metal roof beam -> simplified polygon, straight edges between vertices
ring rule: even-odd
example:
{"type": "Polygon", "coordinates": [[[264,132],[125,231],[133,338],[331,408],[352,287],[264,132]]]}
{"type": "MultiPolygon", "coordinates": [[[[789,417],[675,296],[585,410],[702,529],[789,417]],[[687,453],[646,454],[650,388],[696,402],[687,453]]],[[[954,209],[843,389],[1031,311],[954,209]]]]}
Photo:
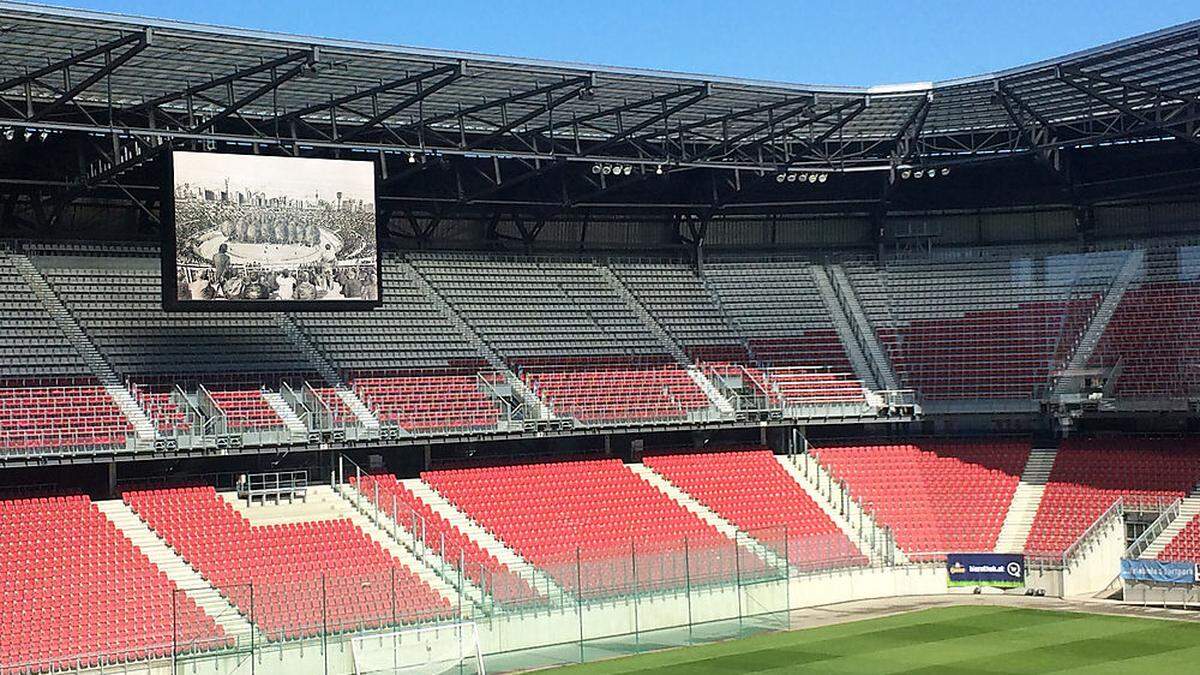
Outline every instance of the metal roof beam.
{"type": "Polygon", "coordinates": [[[591,76],[580,76],[564,79],[559,82],[520,92],[496,99],[465,107],[453,112],[432,116],[402,127],[402,130],[410,130],[422,126],[428,126],[454,119],[458,119],[501,106],[548,93],[564,88],[592,82],[591,76]]]}
{"type": "Polygon", "coordinates": [[[126,108],[128,112],[145,111],[188,97],[196,95],[213,88],[228,85],[249,77],[302,60],[310,64],[315,63],[315,56],[313,52],[307,51],[299,51],[261,63],[260,65],[244,69],[240,69],[226,75],[198,84],[144,101],[126,108]]]}
{"type": "Polygon", "coordinates": [[[359,137],[364,133],[381,124],[391,117],[403,110],[423,100],[429,96],[457,81],[463,75],[459,69],[427,87],[419,87],[418,91],[406,97],[399,102],[374,115],[365,122],[339,135],[335,140],[340,143],[359,137]]]}
{"type": "Polygon", "coordinates": [[[327,102],[312,105],[290,112],[285,113],[273,119],[265,120],[263,124],[281,123],[295,119],[329,111],[356,101],[388,92],[428,79],[442,75],[460,72],[461,66],[456,64],[438,67],[351,93],[339,97],[333,98],[327,102]]]}
{"type": "MultiPolygon", "coordinates": [[[[729,146],[736,146],[743,141],[791,118],[811,111],[811,103],[805,103],[792,110],[778,117],[773,117],[754,126],[729,139],[725,140],[720,144],[711,146],[706,150],[691,157],[686,161],[699,161],[720,153],[723,148],[725,154],[737,149],[729,146]]],[[[778,137],[785,134],[784,130],[773,130],[765,138],[757,140],[761,144],[765,144],[778,137]]]]}
{"type": "Polygon", "coordinates": [[[248,94],[232,102],[225,108],[213,116],[195,125],[190,131],[196,133],[213,127],[220,122],[238,112],[243,108],[312,67],[309,62],[302,62],[281,74],[272,73],[271,80],[258,87],[248,94]]]}
{"type": "Polygon", "coordinates": [[[92,74],[62,93],[57,99],[46,107],[39,110],[31,117],[31,122],[46,118],[72,101],[81,93],[125,64],[142,51],[150,44],[147,34],[143,34],[125,51],[115,58],[107,58],[112,53],[106,50],[106,63],[92,74]]]}
{"type": "Polygon", "coordinates": [[[682,88],[675,91],[649,97],[632,102],[627,102],[583,115],[574,117],[569,120],[546,125],[533,129],[528,132],[534,134],[551,132],[559,128],[568,127],[579,124],[585,124],[608,117],[652,105],[661,104],[682,96],[694,95],[704,90],[703,85],[682,88]]]}
{"type": "MultiPolygon", "coordinates": [[[[1137,121],[1146,128],[1158,131],[1192,144],[1200,145],[1200,138],[1191,133],[1182,132],[1170,125],[1158,120],[1150,118],[1126,104],[1112,97],[1097,90],[1092,84],[1076,82],[1072,77],[1078,77],[1082,79],[1088,79],[1088,77],[1075,71],[1064,69],[1058,69],[1055,76],[1065,84],[1137,121]]],[[[1161,109],[1156,101],[1155,110],[1161,109]]]]}
{"type": "Polygon", "coordinates": [[[709,94],[709,87],[705,85],[699,93],[648,118],[639,123],[612,136],[599,144],[586,149],[583,155],[599,155],[602,151],[612,147],[624,140],[631,137],[661,121],[668,119],[672,115],[678,113],[706,98],[709,94]]]}
{"type": "Polygon", "coordinates": [[[1154,86],[1134,83],[1118,77],[1099,75],[1064,66],[1059,70],[1074,76],[1100,82],[1113,86],[1128,89],[1152,96],[1159,99],[1168,99],[1190,104],[1200,102],[1199,96],[1161,89],[1154,86]]]}
{"type": "Polygon", "coordinates": [[[555,108],[579,96],[585,88],[586,84],[556,98],[550,98],[549,93],[547,102],[534,110],[504,124],[492,133],[482,138],[474,140],[466,145],[466,149],[470,150],[479,148],[494,140],[499,138],[519,127],[545,114],[552,113],[555,108]]]}
{"type": "Polygon", "coordinates": [[[106,43],[99,45],[94,48],[55,62],[29,73],[0,82],[0,91],[6,91],[23,85],[32,83],[38,79],[62,69],[75,65],[101,55],[109,53],[124,46],[141,41],[147,41],[147,32],[141,32],[128,35],[106,43]]]}

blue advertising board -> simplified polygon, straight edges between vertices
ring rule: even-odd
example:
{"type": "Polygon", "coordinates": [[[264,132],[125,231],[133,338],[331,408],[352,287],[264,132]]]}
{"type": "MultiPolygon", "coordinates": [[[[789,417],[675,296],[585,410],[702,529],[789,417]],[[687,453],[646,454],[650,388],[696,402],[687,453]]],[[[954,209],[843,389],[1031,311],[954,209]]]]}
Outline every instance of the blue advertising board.
{"type": "Polygon", "coordinates": [[[1017,587],[1025,584],[1025,561],[1023,555],[1010,554],[977,553],[979,554],[947,554],[947,568],[950,586],[985,586],[1017,587]]]}
{"type": "Polygon", "coordinates": [[[1122,559],[1121,564],[1121,575],[1124,580],[1156,583],[1193,585],[1197,583],[1197,567],[1195,563],[1189,562],[1169,562],[1152,559],[1122,559]]]}

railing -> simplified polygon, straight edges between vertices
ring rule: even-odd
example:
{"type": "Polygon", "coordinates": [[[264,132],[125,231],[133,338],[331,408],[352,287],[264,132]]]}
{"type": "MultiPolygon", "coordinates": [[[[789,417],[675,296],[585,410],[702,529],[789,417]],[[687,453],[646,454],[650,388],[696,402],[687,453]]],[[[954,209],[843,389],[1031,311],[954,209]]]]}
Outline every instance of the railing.
{"type": "Polygon", "coordinates": [[[212,396],[208,389],[200,383],[197,387],[197,406],[200,411],[210,422],[205,431],[217,435],[224,435],[228,433],[228,422],[226,414],[219,404],[212,396]]]}
{"type": "Polygon", "coordinates": [[[898,548],[894,535],[889,527],[879,525],[874,512],[865,507],[858,498],[851,495],[844,482],[836,480],[833,475],[812,455],[808,452],[806,447],[803,451],[790,455],[790,459],[812,487],[825,498],[828,504],[851,525],[857,534],[860,544],[867,547],[874,555],[883,559],[886,564],[895,564],[898,548]]]}
{"type": "Polygon", "coordinates": [[[332,416],[327,414],[323,417],[318,413],[314,413],[314,409],[310,402],[318,406],[317,411],[324,407],[314,395],[310,400],[306,395],[311,388],[306,380],[303,385],[300,394],[296,392],[288,382],[285,381],[281,383],[280,392],[281,396],[307,429],[323,429],[331,428],[332,422],[332,416]],[[324,423],[330,426],[317,426],[324,423]]]}
{"type": "Polygon", "coordinates": [[[1079,537],[1058,556],[1045,555],[1034,553],[1025,555],[1030,566],[1036,565],[1045,569],[1066,569],[1085,548],[1089,544],[1112,523],[1113,519],[1119,519],[1124,524],[1125,504],[1125,498],[1117,498],[1079,537]]]}
{"type": "Polygon", "coordinates": [[[1166,530],[1179,515],[1182,504],[1182,498],[1178,498],[1166,507],[1162,512],[1128,547],[1125,554],[1125,558],[1138,558],[1162,532],[1166,530]]]}
{"type": "Polygon", "coordinates": [[[305,499],[307,494],[308,482],[308,471],[288,471],[284,472],[257,473],[240,476],[236,488],[238,496],[246,500],[248,504],[252,504],[256,498],[264,504],[272,498],[277,502],[285,498],[291,501],[298,498],[305,499]]]}

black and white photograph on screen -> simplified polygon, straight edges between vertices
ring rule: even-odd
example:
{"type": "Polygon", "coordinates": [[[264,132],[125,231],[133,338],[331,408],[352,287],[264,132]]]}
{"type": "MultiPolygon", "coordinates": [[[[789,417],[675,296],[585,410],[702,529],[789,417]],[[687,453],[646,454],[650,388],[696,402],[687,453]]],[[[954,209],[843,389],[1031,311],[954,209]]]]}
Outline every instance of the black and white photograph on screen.
{"type": "Polygon", "coordinates": [[[371,162],[187,152],[174,152],[173,160],[176,278],[176,300],[180,302],[370,302],[378,300],[376,217],[374,198],[374,168],[371,162]]]}

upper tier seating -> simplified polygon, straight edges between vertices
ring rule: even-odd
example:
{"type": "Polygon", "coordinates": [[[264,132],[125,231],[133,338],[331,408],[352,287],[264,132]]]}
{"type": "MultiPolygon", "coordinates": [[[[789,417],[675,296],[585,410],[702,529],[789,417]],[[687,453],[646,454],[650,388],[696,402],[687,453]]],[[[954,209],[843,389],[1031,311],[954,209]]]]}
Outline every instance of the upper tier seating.
{"type": "Polygon", "coordinates": [[[673,364],[656,365],[625,363],[618,359],[609,366],[592,365],[555,370],[533,371],[525,373],[525,380],[531,390],[559,414],[568,414],[585,423],[605,423],[650,420],[684,419],[692,412],[706,409],[709,405],[709,399],[687,372],[673,364]]]}
{"type": "Polygon", "coordinates": [[[165,375],[182,380],[201,380],[217,372],[225,378],[242,374],[277,373],[310,373],[313,369],[300,348],[288,339],[275,317],[267,313],[167,313],[163,311],[159,259],[48,258],[36,261],[73,315],[112,367],[135,382],[148,382],[165,375]]]}
{"type": "Polygon", "coordinates": [[[461,259],[418,257],[412,263],[483,339],[501,354],[532,388],[542,393],[556,412],[577,417],[582,423],[681,417],[689,411],[707,408],[710,402],[696,384],[672,360],[659,341],[593,263],[581,261],[514,261],[475,257],[461,259]]]}
{"type": "Polygon", "coordinates": [[[125,501],[193,567],[249,617],[253,606],[253,619],[269,640],[288,639],[318,634],[323,630],[340,631],[443,618],[453,614],[448,602],[348,520],[326,520],[254,526],[210,487],[131,491],[124,494],[125,501]]]}
{"type": "Polygon", "coordinates": [[[994,549],[1009,506],[1030,453],[1029,442],[925,442],[915,444],[868,445],[812,449],[813,454],[832,474],[835,480],[844,481],[852,495],[869,511],[874,511],[877,522],[892,529],[898,546],[911,557],[936,557],[948,552],[988,552],[994,549]]]}
{"type": "Polygon", "coordinates": [[[97,667],[104,663],[168,657],[176,644],[190,648],[224,647],[228,639],[214,621],[131,544],[86,496],[76,496],[0,500],[0,660],[5,672],[43,672],[97,667]]]}
{"type": "Polygon", "coordinates": [[[797,261],[731,261],[718,260],[705,265],[704,274],[738,332],[747,337],[753,357],[763,365],[827,367],[842,373],[853,373],[853,368],[828,314],[811,274],[810,263],[797,261]]]}
{"type": "Polygon", "coordinates": [[[791,405],[808,403],[859,402],[864,400],[862,383],[857,377],[818,290],[808,262],[795,261],[729,261],[711,262],[703,269],[708,287],[712,289],[736,331],[745,337],[753,366],[748,366],[751,375],[773,400],[791,405]]]}
{"type": "Polygon", "coordinates": [[[807,570],[867,564],[867,560],[823,510],[777,461],[769,449],[750,449],[691,454],[662,454],[643,457],[644,464],[748,534],[786,557],[791,566],[807,570]]]}
{"type": "Polygon", "coordinates": [[[697,583],[715,577],[732,579],[738,568],[737,545],[625,467],[618,459],[605,459],[431,471],[423,473],[421,478],[475,521],[530,562],[548,572],[558,584],[569,590],[580,588],[586,596],[629,592],[631,588],[646,589],[683,586],[688,578],[697,583]],[[686,546],[690,554],[687,566],[681,553],[686,546]]]}
{"type": "Polygon", "coordinates": [[[984,258],[947,261],[896,261],[882,267],[861,263],[845,266],[860,301],[904,386],[919,390],[927,399],[1002,398],[1030,398],[1049,383],[1052,370],[1065,362],[1124,259],[1124,251],[1027,258],[984,258]]]}
{"type": "Polygon", "coordinates": [[[709,292],[692,267],[682,263],[630,262],[612,262],[610,268],[661,326],[685,351],[692,359],[699,361],[727,361],[745,363],[749,361],[744,341],[729,324],[716,300],[709,292]]]}
{"type": "Polygon", "coordinates": [[[1200,479],[1200,442],[1190,439],[1098,439],[1076,438],[1064,442],[1060,448],[1025,547],[1028,554],[1059,556],[1078,539],[1081,534],[1119,498],[1141,502],[1150,501],[1166,503],[1188,494],[1200,479]]]}
{"type": "Polygon", "coordinates": [[[434,551],[448,564],[462,568],[465,577],[491,595],[496,602],[507,605],[536,604],[540,599],[527,582],[448,521],[390,474],[363,475],[362,480],[352,477],[349,481],[407,532],[406,537],[419,537],[428,549],[434,551]]]}
{"type": "Polygon", "coordinates": [[[78,383],[50,386],[32,386],[0,382],[0,450],[24,450],[76,446],[121,446],[132,433],[132,425],[105,389],[83,377],[78,383]]]}
{"type": "Polygon", "coordinates": [[[1126,398],[1161,398],[1194,395],[1200,390],[1200,372],[1196,365],[1200,360],[1200,278],[1200,247],[1186,247],[1148,250],[1138,278],[1126,291],[1092,356],[1090,366],[1122,366],[1114,388],[1117,395],[1126,398]]]}
{"type": "Polygon", "coordinates": [[[408,431],[430,431],[442,429],[477,429],[494,428],[500,420],[501,412],[497,401],[483,391],[477,376],[473,374],[453,374],[431,375],[390,373],[382,376],[357,375],[352,381],[353,389],[382,423],[394,423],[408,431]]]}
{"type": "Polygon", "coordinates": [[[7,380],[92,376],[85,363],[17,270],[12,259],[0,250],[0,379],[7,380]]]}

